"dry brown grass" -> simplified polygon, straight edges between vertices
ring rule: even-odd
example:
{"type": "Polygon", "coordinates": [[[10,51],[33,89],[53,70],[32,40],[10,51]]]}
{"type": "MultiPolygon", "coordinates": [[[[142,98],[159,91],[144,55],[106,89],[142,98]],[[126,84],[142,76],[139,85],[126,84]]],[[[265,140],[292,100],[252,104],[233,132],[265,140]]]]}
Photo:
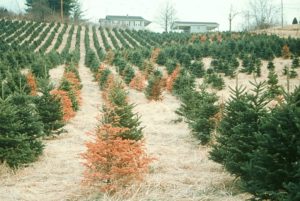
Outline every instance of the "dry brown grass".
{"type": "Polygon", "coordinates": [[[58,87],[63,76],[64,71],[65,67],[65,65],[60,65],[55,68],[53,68],[49,70],[50,80],[51,82],[54,86],[56,88],[58,87]]]}
{"type": "MultiPolygon", "coordinates": [[[[230,88],[228,87],[234,88],[236,85],[236,83],[245,87],[250,91],[253,87],[249,81],[253,82],[256,80],[257,82],[266,81],[268,80],[267,76],[268,76],[267,61],[262,61],[261,73],[261,77],[254,77],[253,75],[249,75],[244,73],[239,73],[237,74],[237,78],[234,78],[224,77],[225,85],[226,85],[224,89],[219,91],[210,88],[209,90],[212,91],[216,92],[219,97],[220,97],[220,101],[227,101],[230,96],[230,88]]],[[[280,85],[285,89],[287,89],[287,77],[283,75],[283,70],[284,66],[289,66],[290,68],[292,64],[292,60],[290,59],[275,58],[273,62],[275,66],[275,71],[278,76],[279,85],[280,85]]],[[[297,68],[296,71],[298,75],[297,77],[289,80],[289,85],[290,91],[293,91],[296,87],[300,85],[300,68],[297,68]]],[[[204,58],[203,60],[205,64],[205,68],[208,68],[210,65],[211,58],[204,58]]],[[[201,78],[196,80],[197,85],[201,85],[205,79],[201,78]]]]}
{"type": "Polygon", "coordinates": [[[277,35],[281,37],[287,38],[289,37],[300,38],[300,25],[298,24],[294,25],[288,25],[283,27],[274,27],[266,29],[254,31],[252,32],[256,33],[260,33],[273,34],[277,35]]]}

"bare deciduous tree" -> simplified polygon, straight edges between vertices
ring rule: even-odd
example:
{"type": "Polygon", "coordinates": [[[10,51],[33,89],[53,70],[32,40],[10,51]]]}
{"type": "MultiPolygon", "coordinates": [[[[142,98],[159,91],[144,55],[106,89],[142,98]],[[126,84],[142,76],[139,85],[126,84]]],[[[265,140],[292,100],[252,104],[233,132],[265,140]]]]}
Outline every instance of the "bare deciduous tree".
{"type": "Polygon", "coordinates": [[[254,28],[258,29],[262,29],[267,28],[273,25],[277,22],[280,10],[280,8],[273,3],[273,0],[250,0],[249,3],[249,14],[253,24],[254,28]]]}
{"type": "Polygon", "coordinates": [[[232,22],[235,17],[239,14],[238,12],[234,11],[232,5],[230,6],[229,19],[228,17],[229,21],[229,32],[231,32],[232,28],[232,22]]]}
{"type": "Polygon", "coordinates": [[[162,8],[159,15],[158,22],[164,30],[165,32],[169,32],[170,28],[171,28],[172,24],[176,19],[176,11],[173,5],[169,0],[162,8]]]}

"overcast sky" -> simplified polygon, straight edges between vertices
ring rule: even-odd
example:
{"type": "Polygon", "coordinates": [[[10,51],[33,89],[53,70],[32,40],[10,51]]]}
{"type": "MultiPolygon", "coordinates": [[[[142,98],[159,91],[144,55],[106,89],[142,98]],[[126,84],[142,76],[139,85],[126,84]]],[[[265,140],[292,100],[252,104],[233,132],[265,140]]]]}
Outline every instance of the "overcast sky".
{"type": "MultiPolygon", "coordinates": [[[[107,15],[127,15],[141,16],[153,22],[149,28],[153,30],[159,30],[159,26],[155,22],[157,21],[159,13],[166,1],[171,1],[177,12],[177,20],[186,21],[216,22],[220,24],[220,31],[227,30],[229,26],[228,17],[231,5],[233,10],[240,13],[233,19],[233,30],[240,30],[245,20],[244,11],[247,10],[249,0],[80,0],[84,11],[85,11],[85,17],[92,21],[97,22],[99,18],[103,18],[107,15]]],[[[291,23],[295,16],[300,21],[300,0],[283,0],[284,6],[284,19],[285,23],[291,23]]],[[[4,6],[12,10],[18,11],[19,10],[24,10],[25,6],[24,4],[25,0],[0,0],[0,6],[4,6]]],[[[280,8],[281,0],[273,0],[274,5],[280,8]]]]}

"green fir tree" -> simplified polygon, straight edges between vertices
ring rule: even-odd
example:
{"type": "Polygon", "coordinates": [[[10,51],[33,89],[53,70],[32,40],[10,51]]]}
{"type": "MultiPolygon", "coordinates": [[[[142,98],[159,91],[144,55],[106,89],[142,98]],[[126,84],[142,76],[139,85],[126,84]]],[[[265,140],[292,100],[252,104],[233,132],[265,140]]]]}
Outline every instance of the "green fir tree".
{"type": "Polygon", "coordinates": [[[252,84],[254,85],[253,94],[249,95],[245,93],[246,89],[238,86],[232,91],[231,98],[229,102],[225,106],[223,117],[219,125],[218,131],[217,142],[210,153],[210,158],[215,161],[222,164],[230,173],[242,178],[248,173],[243,167],[249,162],[251,153],[258,148],[257,138],[254,134],[259,131],[261,119],[267,114],[265,107],[268,102],[265,90],[266,82],[262,83],[252,84]]]}
{"type": "Polygon", "coordinates": [[[279,85],[278,84],[278,75],[272,70],[270,70],[268,75],[268,79],[267,84],[268,82],[268,93],[270,97],[271,99],[272,97],[272,99],[281,94],[281,90],[279,85]]]}
{"type": "Polygon", "coordinates": [[[124,80],[126,84],[129,84],[134,77],[135,76],[135,72],[133,68],[129,65],[128,64],[124,70],[123,74],[124,76],[124,80]]]}
{"type": "Polygon", "coordinates": [[[190,127],[192,131],[193,135],[199,139],[203,145],[210,142],[212,133],[215,128],[215,122],[212,118],[215,116],[218,111],[218,107],[216,103],[218,99],[217,94],[208,93],[203,86],[200,92],[193,90],[187,90],[181,97],[181,104],[180,108],[176,112],[177,114],[185,118],[190,127]]]}
{"type": "Polygon", "coordinates": [[[10,96],[5,100],[0,99],[0,131],[1,129],[0,138],[0,162],[5,162],[11,167],[16,168],[27,164],[37,160],[38,156],[42,153],[43,149],[43,145],[40,139],[43,135],[43,123],[41,122],[39,114],[34,105],[31,99],[31,97],[25,94],[19,94],[17,93],[10,96]]]}
{"type": "Polygon", "coordinates": [[[50,94],[50,91],[54,88],[45,80],[40,80],[39,82],[40,87],[40,91],[42,95],[36,97],[35,102],[38,112],[44,125],[44,131],[45,135],[50,135],[54,133],[59,133],[60,131],[59,130],[64,126],[63,117],[62,107],[60,101],[57,97],[50,94]]]}
{"type": "Polygon", "coordinates": [[[275,70],[275,67],[273,61],[269,61],[267,67],[267,69],[271,71],[271,70],[275,70]]]}

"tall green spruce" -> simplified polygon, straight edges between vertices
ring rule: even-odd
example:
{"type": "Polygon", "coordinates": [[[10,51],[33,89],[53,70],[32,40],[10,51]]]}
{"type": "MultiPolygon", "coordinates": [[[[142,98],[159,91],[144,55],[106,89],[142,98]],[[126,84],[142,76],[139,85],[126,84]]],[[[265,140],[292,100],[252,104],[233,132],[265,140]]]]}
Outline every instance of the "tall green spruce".
{"type": "Polygon", "coordinates": [[[44,125],[44,131],[45,135],[50,135],[53,133],[59,133],[59,129],[63,127],[64,126],[63,117],[62,107],[60,101],[57,97],[50,94],[50,92],[53,88],[48,82],[47,80],[40,80],[40,91],[43,95],[36,97],[35,102],[38,111],[42,121],[44,125]]]}
{"type": "Polygon", "coordinates": [[[274,98],[282,93],[280,86],[278,84],[278,76],[275,72],[274,70],[269,70],[268,79],[267,84],[268,82],[268,93],[270,98],[274,98]]]}
{"type": "Polygon", "coordinates": [[[300,199],[300,162],[300,109],[300,89],[299,87],[290,95],[286,95],[286,103],[283,103],[272,110],[267,116],[262,119],[260,126],[260,131],[254,135],[258,140],[258,147],[249,155],[251,160],[243,167],[247,173],[244,177],[244,181],[246,189],[258,197],[263,199],[296,201],[300,199]]]}
{"type": "Polygon", "coordinates": [[[176,61],[172,59],[168,59],[165,64],[166,69],[169,75],[172,74],[172,73],[176,68],[178,65],[176,61]]]}
{"type": "Polygon", "coordinates": [[[266,109],[267,100],[269,95],[264,92],[264,83],[256,84],[252,94],[246,94],[243,88],[237,88],[233,90],[231,100],[226,104],[223,118],[218,129],[219,135],[215,144],[210,154],[211,159],[222,164],[230,173],[239,177],[245,190],[253,194],[255,200],[296,201],[300,199],[300,173],[300,154],[299,150],[300,144],[300,87],[296,88],[293,94],[285,95],[286,101],[277,106],[271,110],[266,109]]]}
{"type": "Polygon", "coordinates": [[[234,89],[232,89],[231,100],[226,104],[223,116],[218,129],[219,134],[216,138],[217,142],[214,146],[210,154],[213,160],[224,165],[225,169],[229,171],[229,172],[242,178],[246,174],[246,170],[243,169],[250,159],[249,154],[258,148],[257,137],[253,135],[259,131],[259,124],[261,120],[268,112],[264,108],[267,103],[264,91],[265,87],[265,83],[260,83],[252,85],[255,87],[253,91],[254,95],[245,94],[246,89],[238,86],[234,89]]]}
{"type": "Polygon", "coordinates": [[[22,165],[35,161],[40,154],[42,153],[43,147],[42,143],[39,138],[43,136],[43,125],[40,118],[39,114],[35,106],[32,101],[31,97],[25,94],[14,93],[5,100],[1,99],[0,100],[0,162],[5,162],[11,167],[17,168],[22,165]]]}

